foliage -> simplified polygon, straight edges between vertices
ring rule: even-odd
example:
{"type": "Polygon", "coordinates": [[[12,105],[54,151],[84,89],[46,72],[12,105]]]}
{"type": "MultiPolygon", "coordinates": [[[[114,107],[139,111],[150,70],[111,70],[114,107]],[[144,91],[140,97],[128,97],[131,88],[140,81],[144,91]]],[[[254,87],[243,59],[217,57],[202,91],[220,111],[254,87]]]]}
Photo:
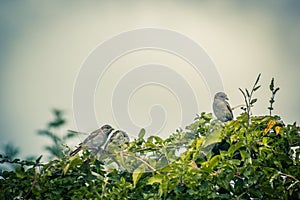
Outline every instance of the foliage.
{"type": "Polygon", "coordinates": [[[272,111],[273,109],[274,111],[273,104],[275,101],[275,95],[279,90],[281,88],[277,87],[275,90],[274,85],[274,78],[272,78],[269,88],[271,92],[272,95],[271,96],[270,101],[269,99],[270,106],[268,107],[270,115],[272,115],[272,111]]]}
{"type": "Polygon", "coordinates": [[[33,161],[14,159],[5,155],[0,155],[0,163],[14,163],[14,170],[0,170],[0,199],[153,199],[283,199],[300,199],[300,149],[300,137],[299,128],[294,124],[284,124],[279,116],[256,116],[250,115],[250,107],[254,104],[251,93],[257,89],[258,78],[251,92],[246,91],[244,96],[248,106],[244,112],[234,120],[230,121],[225,124],[213,119],[211,113],[202,113],[184,130],[180,129],[165,139],[155,136],[144,138],[146,130],[142,129],[135,140],[118,146],[109,146],[108,150],[99,152],[96,156],[85,150],[82,154],[71,157],[67,155],[69,148],[60,144],[65,140],[53,134],[44,134],[50,137],[60,152],[51,151],[56,158],[46,163],[41,163],[41,156],[33,161]]]}
{"type": "Polygon", "coordinates": [[[65,136],[61,137],[56,133],[58,129],[65,125],[66,121],[63,116],[63,112],[59,110],[55,109],[52,112],[54,116],[54,119],[50,121],[47,125],[45,129],[39,130],[37,132],[38,135],[45,136],[49,138],[53,143],[52,145],[46,145],[45,148],[50,154],[50,158],[55,158],[53,157],[62,158],[66,152],[61,150],[63,150],[63,146],[62,145],[66,144],[66,141],[74,137],[76,133],[72,132],[68,132],[65,136]]]}
{"type": "MultiPolygon", "coordinates": [[[[246,129],[248,117],[245,113],[224,125],[212,120],[211,114],[202,113],[188,128],[187,132],[178,131],[165,140],[156,136],[151,139],[145,140],[141,137],[129,144],[133,156],[136,149],[151,152],[159,152],[160,159],[156,160],[144,157],[140,157],[146,164],[141,161],[134,164],[133,171],[112,169],[105,168],[104,163],[93,157],[86,151],[80,156],[57,158],[45,164],[41,164],[38,159],[34,162],[22,162],[18,160],[12,161],[19,164],[14,171],[1,171],[0,190],[1,190],[0,199],[17,199],[23,197],[30,199],[157,199],[248,199],[252,198],[265,199],[296,199],[300,197],[299,168],[300,151],[292,152],[291,147],[300,146],[299,129],[294,125],[283,125],[279,117],[269,116],[252,117],[250,127],[246,129]],[[185,146],[186,150],[180,155],[176,156],[176,154],[166,150],[170,144],[185,146]],[[213,142],[207,140],[215,133],[219,133],[220,139],[211,151],[206,150],[213,142]],[[163,162],[167,162],[161,167],[157,167],[163,162]]],[[[1,155],[1,162],[9,162],[8,158],[1,155]]]]}
{"type": "Polygon", "coordinates": [[[12,159],[16,157],[19,153],[20,149],[17,147],[16,147],[11,143],[7,143],[3,148],[3,154],[6,155],[7,158],[12,159]]]}
{"type": "Polygon", "coordinates": [[[259,74],[252,88],[251,92],[250,93],[246,87],[245,90],[242,90],[240,87],[239,89],[241,92],[244,98],[245,103],[246,107],[242,107],[242,111],[243,110],[246,112],[248,120],[247,123],[248,124],[247,128],[251,122],[251,118],[250,117],[251,113],[251,109],[257,101],[257,98],[252,98],[254,92],[260,88],[262,86],[258,84],[261,74],[259,74]]]}

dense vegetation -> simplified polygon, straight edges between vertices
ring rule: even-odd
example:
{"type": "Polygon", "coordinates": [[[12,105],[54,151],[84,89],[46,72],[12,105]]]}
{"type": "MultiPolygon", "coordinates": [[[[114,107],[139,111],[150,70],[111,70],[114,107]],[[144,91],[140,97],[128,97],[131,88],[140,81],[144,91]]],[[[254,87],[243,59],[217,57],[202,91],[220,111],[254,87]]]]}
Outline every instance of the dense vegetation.
{"type": "Polygon", "coordinates": [[[274,97],[278,89],[274,87],[274,79],[269,87],[272,93],[268,116],[251,116],[251,107],[257,102],[253,98],[253,94],[258,88],[259,76],[251,91],[241,90],[245,99],[244,113],[225,124],[213,119],[211,113],[202,113],[196,117],[195,121],[184,130],[178,130],[165,140],[155,135],[144,139],[144,129],[140,132],[138,138],[127,144],[110,149],[95,156],[86,151],[73,157],[68,156],[70,149],[65,143],[74,136],[73,132],[60,139],[54,131],[65,123],[61,112],[55,111],[55,119],[43,130],[39,131],[39,135],[45,135],[52,139],[54,145],[45,147],[53,157],[48,163],[40,163],[41,156],[34,161],[14,159],[17,151],[8,146],[0,158],[2,169],[0,173],[0,199],[300,199],[300,153],[299,149],[300,143],[299,127],[294,124],[285,124],[279,116],[272,116],[274,97]],[[4,169],[5,165],[13,170],[4,169]]]}

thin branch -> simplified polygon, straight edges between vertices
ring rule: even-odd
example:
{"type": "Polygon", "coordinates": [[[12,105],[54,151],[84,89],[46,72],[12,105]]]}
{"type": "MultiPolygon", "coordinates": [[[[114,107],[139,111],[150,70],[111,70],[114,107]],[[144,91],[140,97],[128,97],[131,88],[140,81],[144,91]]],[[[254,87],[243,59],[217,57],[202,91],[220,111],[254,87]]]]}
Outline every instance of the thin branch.
{"type": "Polygon", "coordinates": [[[246,194],[247,194],[248,191],[246,191],[244,192],[238,196],[237,197],[236,199],[239,199],[246,194]]]}
{"type": "Polygon", "coordinates": [[[247,105],[244,104],[240,104],[238,105],[233,107],[230,109],[235,110],[237,108],[242,107],[247,105]]]}
{"type": "Polygon", "coordinates": [[[291,175],[280,172],[278,173],[281,175],[283,175],[287,177],[292,179],[297,182],[300,182],[298,179],[291,175]]]}
{"type": "Polygon", "coordinates": [[[120,152],[121,154],[131,157],[135,158],[143,163],[149,167],[153,172],[157,172],[155,168],[154,168],[149,164],[141,158],[140,157],[131,155],[124,152],[120,152]]]}
{"type": "Polygon", "coordinates": [[[5,158],[1,160],[0,159],[0,164],[3,163],[8,163],[21,165],[28,166],[44,166],[44,164],[40,163],[36,163],[32,161],[25,161],[27,160],[23,161],[18,160],[14,159],[16,160],[10,160],[6,158],[5,158]]]}
{"type": "Polygon", "coordinates": [[[37,173],[35,170],[34,179],[32,183],[31,187],[23,199],[27,199],[31,193],[36,183],[37,179],[37,173]]]}

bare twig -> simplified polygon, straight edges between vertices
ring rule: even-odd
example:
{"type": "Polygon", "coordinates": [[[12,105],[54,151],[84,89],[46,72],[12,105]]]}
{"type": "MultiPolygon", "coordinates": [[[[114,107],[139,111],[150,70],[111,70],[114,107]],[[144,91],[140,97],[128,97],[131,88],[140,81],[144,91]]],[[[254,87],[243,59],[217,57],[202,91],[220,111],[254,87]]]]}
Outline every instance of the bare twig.
{"type": "Polygon", "coordinates": [[[35,170],[34,179],[32,183],[31,187],[23,199],[27,199],[31,193],[36,183],[37,179],[37,173],[35,170]]]}

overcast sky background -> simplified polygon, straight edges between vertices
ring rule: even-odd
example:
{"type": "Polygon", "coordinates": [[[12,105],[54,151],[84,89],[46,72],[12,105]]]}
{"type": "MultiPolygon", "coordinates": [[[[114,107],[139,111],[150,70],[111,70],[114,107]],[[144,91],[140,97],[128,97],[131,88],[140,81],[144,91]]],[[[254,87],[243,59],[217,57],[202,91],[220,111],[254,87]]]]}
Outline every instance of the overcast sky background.
{"type": "MultiPolygon", "coordinates": [[[[122,32],[145,27],[150,27],[174,30],[189,37],[200,45],[214,62],[223,82],[224,88],[229,97],[231,106],[242,104],[243,100],[238,88],[251,87],[260,71],[262,75],[260,83],[262,87],[256,94],[258,101],[253,111],[255,115],[268,114],[268,102],[270,95],[268,88],[271,78],[275,76],[275,84],[281,87],[276,99],[274,113],[280,115],[286,123],[300,122],[300,99],[298,78],[300,74],[300,1],[292,1],[234,1],[149,1],[124,1],[120,2],[82,1],[1,1],[0,6],[0,133],[0,147],[10,141],[22,149],[22,155],[38,155],[44,152],[42,146],[49,141],[36,134],[36,130],[43,128],[51,116],[50,110],[55,107],[65,110],[68,124],[59,134],[63,134],[68,129],[77,130],[73,119],[72,100],[73,87],[81,65],[90,53],[102,42],[122,32]]],[[[113,83],[118,81],[130,67],[150,62],[167,64],[188,80],[200,105],[198,111],[212,112],[210,95],[203,80],[194,76],[188,65],[177,57],[168,53],[150,50],[133,53],[123,57],[114,63],[103,79],[99,83],[95,96],[95,107],[99,124],[108,123],[118,126],[109,110],[105,110],[109,103],[109,98],[103,98],[104,91],[112,88],[113,83]]],[[[174,97],[162,88],[151,86],[144,88],[133,97],[135,103],[129,103],[129,109],[136,124],[143,126],[149,123],[148,108],[154,103],[165,105],[167,115],[166,124],[162,132],[169,133],[175,130],[180,124],[180,106],[174,97]]],[[[78,137],[71,146],[83,139],[78,137]]],[[[89,130],[80,130],[87,132],[97,128],[92,126],[89,130]]],[[[234,116],[240,114],[239,109],[234,116]]]]}

